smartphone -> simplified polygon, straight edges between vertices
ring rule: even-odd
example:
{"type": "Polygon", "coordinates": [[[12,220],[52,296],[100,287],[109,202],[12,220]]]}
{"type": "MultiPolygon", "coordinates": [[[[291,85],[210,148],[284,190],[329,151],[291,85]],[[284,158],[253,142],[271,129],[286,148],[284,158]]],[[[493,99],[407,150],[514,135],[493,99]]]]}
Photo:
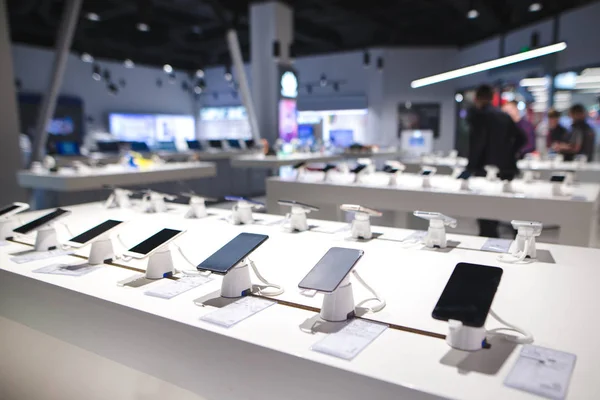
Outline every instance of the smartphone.
{"type": "Polygon", "coordinates": [[[340,205],[340,209],[347,212],[360,212],[368,214],[372,216],[381,216],[382,214],[381,212],[374,210],[358,205],[346,204],[340,205]]]}
{"type": "Polygon", "coordinates": [[[197,266],[198,270],[210,271],[219,274],[226,274],[232,268],[249,255],[261,245],[270,237],[263,235],[248,233],[241,233],[214,253],[209,257],[197,266]]]}
{"type": "Polygon", "coordinates": [[[550,182],[556,182],[561,183],[565,181],[566,176],[563,174],[553,174],[550,179],[550,182]]]}
{"type": "Polygon", "coordinates": [[[298,169],[302,167],[306,166],[306,162],[300,162],[296,164],[293,167],[294,170],[298,169]]]}
{"type": "Polygon", "coordinates": [[[329,170],[336,169],[336,166],[332,164],[328,164],[321,170],[324,172],[328,172],[329,170]]]}
{"type": "Polygon", "coordinates": [[[425,170],[421,171],[421,176],[429,176],[433,174],[433,170],[425,170]]]}
{"type": "Polygon", "coordinates": [[[234,202],[243,201],[251,204],[260,206],[265,207],[265,204],[260,202],[249,199],[243,197],[235,196],[224,196],[225,200],[234,202]]]}
{"type": "Polygon", "coordinates": [[[236,139],[228,139],[227,141],[230,149],[242,149],[240,141],[236,139]]]}
{"type": "Polygon", "coordinates": [[[327,252],[302,280],[298,285],[300,289],[314,290],[322,292],[330,293],[336,290],[341,283],[355,266],[364,253],[362,250],[345,248],[333,247],[327,251],[327,252]]]}
{"type": "Polygon", "coordinates": [[[278,200],[278,204],[280,205],[289,206],[298,206],[302,208],[307,209],[311,211],[319,211],[319,208],[315,206],[310,205],[292,200],[278,200]]]}
{"type": "Polygon", "coordinates": [[[102,153],[106,153],[117,154],[121,151],[120,150],[119,142],[115,141],[98,141],[97,143],[96,141],[98,151],[102,153]]]}
{"type": "Polygon", "coordinates": [[[113,220],[108,220],[68,240],[68,244],[73,246],[78,247],[82,246],[99,236],[107,233],[118,226],[123,223],[123,221],[113,220]]]}
{"type": "Polygon", "coordinates": [[[462,173],[456,178],[462,180],[467,180],[471,177],[472,173],[466,170],[464,171],[460,172],[462,173]]]}
{"type": "Polygon", "coordinates": [[[127,256],[140,259],[150,255],[160,247],[172,241],[184,233],[186,231],[165,228],[123,253],[127,256]]]}
{"type": "Polygon", "coordinates": [[[137,142],[133,141],[135,142],[130,142],[130,147],[131,151],[138,152],[150,152],[149,146],[144,142],[137,142]]]}
{"type": "Polygon", "coordinates": [[[351,172],[355,174],[359,173],[367,167],[368,166],[364,164],[360,164],[354,168],[349,172],[351,172]]]}
{"type": "Polygon", "coordinates": [[[417,217],[429,220],[433,220],[435,219],[442,220],[445,224],[450,225],[454,225],[457,223],[456,219],[450,217],[445,215],[438,212],[416,211],[414,211],[413,215],[417,217]]]}
{"type": "Polygon", "coordinates": [[[502,276],[503,272],[502,268],[466,263],[458,263],[455,268],[442,293],[432,313],[432,318],[446,321],[451,319],[461,321],[464,325],[474,327],[483,327],[502,276]]]}
{"type": "Polygon", "coordinates": [[[6,206],[1,209],[0,210],[0,218],[8,218],[19,213],[28,209],[29,209],[29,205],[25,203],[23,203],[15,202],[10,205],[6,206]]]}
{"type": "Polygon", "coordinates": [[[202,146],[200,142],[197,140],[187,140],[187,145],[189,150],[195,150],[199,151],[202,150],[202,146]]]}
{"type": "Polygon", "coordinates": [[[220,140],[209,140],[209,147],[215,149],[222,149],[223,145],[222,141],[220,140]]]}
{"type": "Polygon", "coordinates": [[[216,202],[219,200],[218,199],[205,196],[196,194],[192,192],[188,192],[190,193],[181,193],[180,196],[181,196],[192,199],[193,198],[203,199],[206,202],[216,202]]]}
{"type": "Polygon", "coordinates": [[[54,211],[39,218],[17,228],[12,231],[21,234],[26,234],[35,231],[51,222],[55,221],[72,213],[71,211],[59,208],[54,211]]]}
{"type": "Polygon", "coordinates": [[[385,165],[383,169],[383,173],[384,172],[392,174],[398,172],[399,169],[391,166],[389,165],[385,165]]]}
{"type": "Polygon", "coordinates": [[[253,149],[255,146],[255,141],[251,139],[249,140],[245,140],[245,144],[247,149],[253,149]]]}

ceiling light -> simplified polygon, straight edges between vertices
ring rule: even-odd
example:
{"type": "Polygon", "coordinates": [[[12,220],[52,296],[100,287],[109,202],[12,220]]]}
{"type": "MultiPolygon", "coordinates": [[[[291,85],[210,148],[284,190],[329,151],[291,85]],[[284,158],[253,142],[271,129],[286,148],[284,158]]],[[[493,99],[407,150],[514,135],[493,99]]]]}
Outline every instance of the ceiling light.
{"type": "Polygon", "coordinates": [[[224,75],[224,79],[229,82],[231,82],[233,78],[231,73],[230,72],[226,72],[224,75]]]}
{"type": "Polygon", "coordinates": [[[126,59],[125,58],[124,63],[125,68],[134,68],[135,66],[134,62],[130,59],[126,59]]]}
{"type": "Polygon", "coordinates": [[[519,101],[517,105],[518,110],[522,111],[526,109],[526,105],[525,102],[521,101],[519,101]]]}
{"type": "Polygon", "coordinates": [[[100,67],[98,65],[94,65],[93,70],[92,77],[95,81],[99,81],[102,79],[100,67]]]}
{"type": "Polygon", "coordinates": [[[467,14],[467,18],[470,19],[475,19],[479,17],[479,11],[476,9],[470,9],[467,14]]]}
{"type": "Polygon", "coordinates": [[[193,89],[195,94],[200,95],[203,91],[202,87],[198,86],[200,85],[195,85],[193,89]]]}
{"type": "Polygon", "coordinates": [[[203,70],[202,69],[198,69],[195,74],[197,78],[203,78],[205,74],[203,70]]]}
{"type": "Polygon", "coordinates": [[[547,77],[542,77],[540,78],[528,78],[522,79],[518,84],[522,87],[531,87],[542,86],[546,86],[550,83],[550,79],[547,77]]]}
{"type": "Polygon", "coordinates": [[[470,66],[420,79],[411,82],[411,88],[417,88],[457,78],[497,68],[535,58],[562,51],[566,49],[568,44],[562,42],[525,52],[509,56],[470,66]]]}
{"type": "Polygon", "coordinates": [[[322,74],[320,78],[320,82],[319,82],[321,87],[323,87],[327,86],[327,78],[325,74],[322,74]]]}
{"type": "Polygon", "coordinates": [[[173,69],[171,65],[167,64],[166,63],[163,67],[163,71],[168,74],[172,73],[173,71],[173,69]]]}
{"type": "Polygon", "coordinates": [[[457,93],[455,96],[455,101],[459,103],[463,101],[464,99],[463,95],[461,93],[457,93]]]}
{"type": "Polygon", "coordinates": [[[149,25],[145,23],[141,22],[140,22],[136,24],[136,26],[137,30],[143,32],[148,32],[150,29],[149,25]]]}
{"type": "Polygon", "coordinates": [[[84,62],[88,63],[92,63],[94,60],[93,56],[88,53],[82,53],[81,56],[81,60],[84,62]]]}
{"type": "Polygon", "coordinates": [[[529,9],[530,12],[537,12],[541,11],[542,7],[542,4],[539,2],[534,2],[530,4],[529,9]]]}
{"type": "Polygon", "coordinates": [[[96,13],[92,12],[88,12],[85,16],[85,18],[91,21],[97,22],[100,21],[100,16],[96,13]]]}

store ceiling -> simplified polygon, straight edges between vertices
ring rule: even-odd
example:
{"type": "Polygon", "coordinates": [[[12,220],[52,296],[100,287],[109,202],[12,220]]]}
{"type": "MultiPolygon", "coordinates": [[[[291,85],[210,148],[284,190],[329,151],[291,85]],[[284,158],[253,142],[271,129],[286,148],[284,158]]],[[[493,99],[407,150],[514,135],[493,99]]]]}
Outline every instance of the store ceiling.
{"type": "MultiPolygon", "coordinates": [[[[298,56],[318,54],[380,46],[464,46],[511,29],[553,16],[562,11],[598,0],[539,0],[543,8],[536,12],[529,11],[532,0],[374,0],[364,2],[341,0],[286,0],[294,9],[295,48],[298,56]],[[479,17],[468,20],[467,15],[470,9],[476,9],[479,17]]],[[[249,1],[235,0],[85,0],[73,44],[73,51],[91,53],[96,58],[120,60],[131,59],[137,63],[161,66],[167,62],[176,68],[193,70],[197,67],[228,63],[228,54],[224,36],[227,22],[237,28],[245,59],[249,59],[249,1]],[[150,29],[145,33],[135,27],[140,22],[146,22],[150,29]],[[94,14],[100,18],[93,22],[94,14]]],[[[47,47],[53,47],[65,0],[7,0],[12,41],[47,47]]]]}

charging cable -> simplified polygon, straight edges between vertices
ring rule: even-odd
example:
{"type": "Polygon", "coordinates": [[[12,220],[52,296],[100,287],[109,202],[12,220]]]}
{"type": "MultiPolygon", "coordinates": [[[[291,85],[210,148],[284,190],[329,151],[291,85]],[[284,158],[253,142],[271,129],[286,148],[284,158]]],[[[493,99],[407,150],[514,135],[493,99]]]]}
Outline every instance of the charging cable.
{"type": "Polygon", "coordinates": [[[531,238],[525,240],[524,248],[522,251],[518,251],[514,254],[502,254],[498,256],[498,260],[505,263],[520,264],[532,263],[534,259],[526,259],[528,253],[533,240],[531,238]]]}
{"type": "Polygon", "coordinates": [[[280,295],[284,293],[284,289],[282,286],[268,282],[260,273],[255,264],[253,260],[247,259],[248,263],[261,283],[262,283],[267,287],[273,288],[274,290],[268,292],[262,289],[258,288],[258,294],[263,296],[272,297],[280,295]]]}
{"type": "MultiPolygon", "coordinates": [[[[120,259],[126,262],[130,261],[134,258],[126,256],[123,254],[119,254],[121,255],[115,255],[116,260],[117,259],[120,259]]],[[[124,250],[125,250],[129,247],[126,245],[125,245],[119,233],[116,236],[117,240],[124,250]]]]}
{"type": "MultiPolygon", "coordinates": [[[[211,271],[198,271],[197,269],[189,270],[181,270],[175,269],[175,273],[180,273],[186,276],[202,276],[206,277],[210,275],[211,275],[211,271]]],[[[189,265],[195,268],[196,264],[191,261],[185,254],[180,246],[174,243],[171,245],[175,246],[179,253],[189,265]]]]}
{"type": "Polygon", "coordinates": [[[529,344],[533,342],[534,338],[532,334],[526,330],[515,325],[509,323],[504,320],[497,314],[490,308],[490,315],[506,327],[495,328],[487,331],[488,334],[498,334],[504,331],[509,331],[516,332],[524,336],[516,338],[514,337],[505,337],[508,341],[519,344],[529,344]]]}
{"type": "MultiPolygon", "coordinates": [[[[385,308],[386,302],[384,298],[382,297],[369,285],[366,282],[359,274],[354,268],[352,272],[358,281],[360,283],[372,294],[379,303],[377,306],[371,308],[367,308],[367,310],[373,313],[379,312],[385,308]]],[[[359,306],[374,299],[366,299],[356,305],[359,306]]]]}

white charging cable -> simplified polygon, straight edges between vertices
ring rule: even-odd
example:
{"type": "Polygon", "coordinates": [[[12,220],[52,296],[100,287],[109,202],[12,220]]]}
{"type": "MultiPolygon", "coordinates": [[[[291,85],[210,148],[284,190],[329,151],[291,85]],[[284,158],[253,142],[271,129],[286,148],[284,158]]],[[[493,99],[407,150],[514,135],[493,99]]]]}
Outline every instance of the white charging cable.
{"type": "Polygon", "coordinates": [[[534,338],[532,334],[526,330],[515,325],[511,324],[504,320],[497,314],[490,308],[490,315],[506,327],[495,328],[487,331],[488,334],[497,334],[503,331],[511,331],[516,332],[524,336],[516,338],[512,337],[506,337],[506,340],[519,344],[529,344],[533,342],[534,338]]]}
{"type": "Polygon", "coordinates": [[[505,263],[520,264],[532,263],[535,260],[531,259],[526,259],[530,247],[533,239],[526,239],[525,242],[523,251],[519,251],[515,254],[502,254],[498,256],[498,260],[505,263]]]}
{"type": "MultiPolygon", "coordinates": [[[[134,258],[127,256],[123,255],[125,254],[121,254],[119,255],[115,255],[115,259],[119,259],[127,262],[132,260],[134,258]]],[[[128,247],[123,241],[119,233],[116,236],[117,240],[124,250],[126,250],[128,247]]]]}
{"type": "MultiPolygon", "coordinates": [[[[367,310],[373,313],[379,312],[385,308],[386,304],[385,299],[378,294],[372,287],[368,285],[364,279],[360,276],[355,268],[352,272],[356,278],[375,298],[380,303],[376,306],[371,308],[367,308],[367,310]]],[[[365,299],[356,306],[360,306],[363,304],[374,299],[365,299]]]]}
{"type": "MultiPolygon", "coordinates": [[[[202,271],[202,272],[196,269],[192,270],[179,270],[175,268],[175,273],[180,273],[187,276],[202,276],[206,277],[210,275],[211,275],[211,271],[202,271]]],[[[173,246],[175,246],[179,253],[190,266],[195,267],[196,267],[196,264],[191,261],[185,254],[180,246],[174,243],[173,242],[173,246]]]]}
{"type": "Polygon", "coordinates": [[[282,286],[268,282],[260,273],[257,268],[255,264],[251,259],[247,259],[247,261],[253,270],[258,279],[267,287],[273,288],[274,290],[268,292],[262,289],[258,289],[258,294],[263,296],[272,297],[280,295],[284,293],[284,289],[282,286]]]}

